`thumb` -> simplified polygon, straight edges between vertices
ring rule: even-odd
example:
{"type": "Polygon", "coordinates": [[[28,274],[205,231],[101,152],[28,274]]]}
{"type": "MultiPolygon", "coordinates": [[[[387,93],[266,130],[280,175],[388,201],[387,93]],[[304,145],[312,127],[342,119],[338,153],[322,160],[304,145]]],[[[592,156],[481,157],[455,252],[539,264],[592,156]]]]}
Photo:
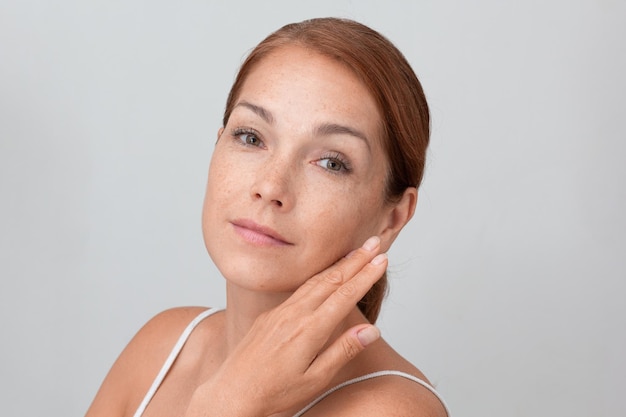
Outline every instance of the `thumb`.
{"type": "Polygon", "coordinates": [[[380,338],[380,331],[374,326],[370,324],[365,324],[353,327],[344,333],[336,340],[322,353],[318,356],[309,369],[327,375],[334,375],[338,370],[355,357],[369,345],[380,338]]]}
{"type": "Polygon", "coordinates": [[[380,338],[380,332],[378,328],[372,325],[367,325],[366,327],[362,328],[356,332],[356,336],[359,341],[364,348],[380,338]]]}

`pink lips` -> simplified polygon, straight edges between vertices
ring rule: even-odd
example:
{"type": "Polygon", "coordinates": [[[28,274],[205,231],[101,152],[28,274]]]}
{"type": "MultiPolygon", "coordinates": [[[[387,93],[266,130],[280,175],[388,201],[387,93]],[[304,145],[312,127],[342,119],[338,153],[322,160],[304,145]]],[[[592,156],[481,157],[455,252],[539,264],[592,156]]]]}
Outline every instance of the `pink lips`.
{"type": "Polygon", "coordinates": [[[248,219],[238,219],[231,222],[234,228],[235,232],[245,240],[250,243],[263,246],[275,246],[290,245],[292,244],[271,228],[260,225],[248,219]]]}

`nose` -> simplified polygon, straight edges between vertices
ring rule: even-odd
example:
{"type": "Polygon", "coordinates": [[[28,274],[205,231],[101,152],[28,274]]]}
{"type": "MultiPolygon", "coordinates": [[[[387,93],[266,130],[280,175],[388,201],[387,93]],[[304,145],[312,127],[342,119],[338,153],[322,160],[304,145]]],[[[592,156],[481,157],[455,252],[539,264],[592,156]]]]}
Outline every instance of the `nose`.
{"type": "Polygon", "coordinates": [[[283,211],[288,210],[294,205],[294,196],[292,191],[293,173],[288,164],[275,160],[267,160],[264,168],[256,171],[254,180],[251,187],[251,195],[254,200],[264,202],[282,210],[283,211]]]}

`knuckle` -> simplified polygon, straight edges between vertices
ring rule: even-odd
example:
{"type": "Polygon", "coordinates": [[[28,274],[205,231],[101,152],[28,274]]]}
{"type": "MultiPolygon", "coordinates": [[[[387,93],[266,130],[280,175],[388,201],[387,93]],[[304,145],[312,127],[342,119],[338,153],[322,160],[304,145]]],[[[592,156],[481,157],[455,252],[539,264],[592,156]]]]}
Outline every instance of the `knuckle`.
{"type": "Polygon", "coordinates": [[[341,270],[336,269],[324,275],[324,281],[331,284],[340,284],[342,283],[344,278],[341,270]]]}
{"type": "Polygon", "coordinates": [[[350,281],[341,286],[338,290],[338,293],[348,298],[353,297],[357,292],[357,290],[353,282],[350,281]]]}
{"type": "Polygon", "coordinates": [[[360,351],[360,346],[357,345],[354,340],[350,338],[347,338],[343,340],[342,345],[344,353],[345,359],[349,360],[353,359],[360,351]]]}

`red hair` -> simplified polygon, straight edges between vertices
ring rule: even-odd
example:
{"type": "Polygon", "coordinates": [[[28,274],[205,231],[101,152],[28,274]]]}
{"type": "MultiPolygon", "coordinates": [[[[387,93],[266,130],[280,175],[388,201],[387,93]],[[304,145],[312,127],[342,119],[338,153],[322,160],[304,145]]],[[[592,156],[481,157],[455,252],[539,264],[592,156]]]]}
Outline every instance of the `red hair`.
{"type": "MultiPolygon", "coordinates": [[[[376,101],[382,119],[383,135],[381,142],[386,153],[389,169],[387,176],[385,197],[388,202],[398,201],[408,187],[419,187],[422,180],[430,131],[430,119],[428,107],[420,82],[402,53],[386,38],[371,28],[351,20],[335,18],[317,18],[287,25],[271,34],[252,50],[242,65],[228,96],[223,121],[225,127],[242,88],[249,73],[262,59],[275,50],[286,45],[299,45],[341,62],[359,78],[376,101]]],[[[370,322],[376,322],[387,288],[386,272],[357,305],[370,322]]]]}

